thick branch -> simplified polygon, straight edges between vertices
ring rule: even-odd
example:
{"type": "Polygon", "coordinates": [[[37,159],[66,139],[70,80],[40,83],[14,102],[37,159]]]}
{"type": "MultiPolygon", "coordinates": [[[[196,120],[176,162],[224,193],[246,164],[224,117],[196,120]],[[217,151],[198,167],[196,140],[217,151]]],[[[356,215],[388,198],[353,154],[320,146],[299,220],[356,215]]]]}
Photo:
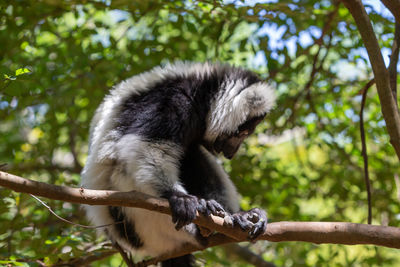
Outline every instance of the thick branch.
{"type": "Polygon", "coordinates": [[[387,70],[374,32],[371,23],[363,5],[360,0],[342,0],[345,5],[349,10],[353,17],[356,23],[367,51],[374,75],[381,105],[382,112],[386,125],[387,130],[390,137],[390,141],[394,148],[399,159],[400,159],[400,118],[395,99],[393,97],[390,85],[388,70],[387,70]]]}
{"type": "MultiPolygon", "coordinates": [[[[300,241],[318,243],[316,244],[325,243],[346,244],[350,245],[359,244],[371,244],[395,248],[400,248],[400,228],[383,226],[336,222],[277,222],[268,224],[267,230],[259,239],[276,242],[285,241],[300,241]]],[[[0,171],[0,186],[6,187],[18,192],[22,192],[53,199],[76,203],[95,205],[106,205],[142,208],[149,210],[166,214],[170,214],[168,202],[164,199],[154,197],[138,192],[124,192],[101,190],[93,190],[52,185],[27,179],[0,171]]],[[[234,239],[221,235],[216,235],[210,238],[209,246],[214,246],[220,244],[247,240],[247,234],[238,229],[229,228],[223,225],[223,219],[218,217],[207,218],[200,215],[193,221],[197,224],[230,236],[234,239]]],[[[184,249],[195,250],[203,249],[206,247],[194,246],[185,246],[184,249]]]]}
{"type": "MultiPolygon", "coordinates": [[[[340,222],[278,222],[268,224],[267,229],[260,239],[274,242],[291,241],[301,241],[319,244],[327,243],[352,245],[359,244],[371,244],[385,246],[396,248],[400,248],[400,228],[392,227],[371,225],[340,222]],[[377,240],[382,238],[385,239],[384,244],[377,240]]],[[[237,241],[221,234],[217,234],[210,237],[207,247],[203,247],[190,244],[185,245],[182,249],[177,252],[160,256],[155,259],[152,259],[145,262],[146,266],[152,264],[171,258],[185,255],[192,252],[219,245],[237,242],[237,241]]]]}
{"type": "MultiPolygon", "coordinates": [[[[94,205],[102,205],[121,206],[141,208],[170,215],[170,210],[168,202],[164,199],[155,197],[139,192],[134,191],[128,192],[124,192],[104,190],[92,190],[81,188],[74,188],[63,186],[58,186],[35,181],[24,178],[0,171],[0,185],[11,189],[18,192],[29,193],[38,196],[75,203],[94,205]]],[[[211,219],[200,215],[193,222],[209,229],[213,229],[235,239],[242,240],[246,240],[247,234],[239,230],[239,228],[229,228],[223,226],[224,219],[213,215],[211,219]]]]}

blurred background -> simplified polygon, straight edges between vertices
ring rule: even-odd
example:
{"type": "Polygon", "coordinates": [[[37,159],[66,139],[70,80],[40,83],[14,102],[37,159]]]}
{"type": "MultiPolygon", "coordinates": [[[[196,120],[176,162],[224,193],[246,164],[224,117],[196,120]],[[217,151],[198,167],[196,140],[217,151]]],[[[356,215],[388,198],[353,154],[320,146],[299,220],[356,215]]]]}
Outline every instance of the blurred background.
{"type": "MultiPolygon", "coordinates": [[[[270,221],[341,221],[367,223],[368,210],[359,127],[362,89],[373,77],[367,54],[351,15],[342,3],[333,0],[227,1],[152,1],[130,0],[67,1],[45,0],[0,1],[0,163],[2,170],[28,178],[54,184],[79,187],[81,170],[86,160],[89,124],[96,108],[112,86],[125,79],[160,64],[176,60],[205,61],[221,61],[251,69],[276,88],[279,100],[276,108],[258,128],[232,161],[224,161],[225,166],[242,196],[241,208],[261,207],[268,211],[270,221]]],[[[121,257],[110,252],[110,245],[105,238],[97,238],[95,231],[68,224],[58,219],[32,197],[0,188],[0,265],[32,266],[72,264],[88,255],[97,257],[91,266],[124,266],[121,257]]],[[[372,192],[372,223],[400,227],[400,193],[399,164],[386,131],[375,86],[368,91],[364,113],[364,119],[372,192]]],[[[400,260],[399,250],[370,246],[319,245],[297,242],[273,243],[264,241],[252,245],[240,244],[277,266],[395,266],[400,260]]],[[[362,1],[373,24],[386,64],[389,64],[394,34],[394,17],[378,0],[362,1]]],[[[197,254],[199,266],[252,266],[249,262],[223,248],[213,248],[197,254]]],[[[76,223],[88,224],[79,205],[43,199],[59,215],[76,223]]]]}

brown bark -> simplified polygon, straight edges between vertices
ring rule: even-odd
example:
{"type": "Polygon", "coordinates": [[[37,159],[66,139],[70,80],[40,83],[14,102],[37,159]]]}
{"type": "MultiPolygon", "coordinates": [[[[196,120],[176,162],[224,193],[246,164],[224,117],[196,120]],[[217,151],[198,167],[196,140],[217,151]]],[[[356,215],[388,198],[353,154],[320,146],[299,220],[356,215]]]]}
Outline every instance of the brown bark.
{"type": "Polygon", "coordinates": [[[392,94],[389,78],[389,74],[384,62],[377,39],[374,32],[370,21],[361,0],[342,0],[342,1],[353,17],[360,33],[365,46],[367,50],[374,75],[375,80],[381,105],[382,112],[386,125],[387,130],[390,137],[390,141],[395,150],[398,157],[400,160],[400,118],[396,102],[392,94]]]}
{"type": "Polygon", "coordinates": [[[276,267],[276,265],[270,262],[266,261],[259,255],[253,252],[247,247],[240,246],[240,245],[235,243],[233,244],[229,244],[224,246],[224,249],[227,254],[229,258],[232,257],[240,258],[256,267],[276,267]]]}
{"type": "MultiPolygon", "coordinates": [[[[290,241],[297,241],[310,242],[318,244],[324,243],[345,244],[351,245],[360,244],[371,244],[395,248],[400,248],[400,228],[384,226],[369,225],[341,222],[276,222],[269,224],[265,233],[260,236],[259,240],[268,240],[273,242],[290,241]]],[[[149,210],[166,214],[171,214],[167,200],[151,196],[138,192],[124,192],[101,190],[93,190],[52,185],[27,179],[0,171],[0,185],[16,191],[68,202],[95,205],[106,205],[121,206],[143,208],[149,210]]],[[[223,225],[223,219],[215,216],[209,218],[199,215],[193,222],[197,224],[224,234],[225,235],[218,234],[210,237],[208,247],[215,246],[220,244],[229,243],[247,240],[247,234],[236,228],[231,228],[223,225]]],[[[189,245],[173,255],[183,255],[196,250],[200,250],[206,248],[198,246],[189,245]]]]}
{"type": "Polygon", "coordinates": [[[395,17],[396,21],[400,23],[400,0],[381,0],[382,3],[390,10],[394,17],[395,17]]]}
{"type": "MultiPolygon", "coordinates": [[[[399,58],[400,44],[400,19],[395,25],[395,31],[393,40],[392,51],[390,58],[390,63],[388,68],[390,80],[390,83],[393,96],[397,104],[397,66],[399,58]]],[[[400,12],[399,15],[400,17],[400,12]]]]}

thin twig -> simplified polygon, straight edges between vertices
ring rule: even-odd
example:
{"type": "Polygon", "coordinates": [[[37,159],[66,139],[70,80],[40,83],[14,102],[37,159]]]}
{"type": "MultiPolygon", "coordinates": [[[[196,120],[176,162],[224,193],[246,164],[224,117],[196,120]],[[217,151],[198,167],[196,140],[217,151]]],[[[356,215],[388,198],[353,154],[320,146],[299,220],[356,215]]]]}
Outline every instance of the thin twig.
{"type": "Polygon", "coordinates": [[[288,122],[293,122],[297,116],[296,112],[301,105],[301,101],[302,101],[304,97],[309,101],[311,100],[311,88],[315,80],[317,73],[322,70],[324,62],[329,54],[329,50],[331,46],[332,37],[331,32],[332,24],[337,14],[339,7],[339,2],[334,1],[335,9],[327,15],[327,20],[326,20],[322,31],[320,37],[313,43],[318,45],[318,49],[316,53],[313,57],[312,68],[307,82],[302,90],[299,90],[299,92],[294,98],[292,106],[293,106],[292,112],[289,116],[286,121],[283,125],[286,126],[288,122]],[[328,43],[326,46],[326,53],[320,61],[319,58],[320,54],[324,46],[323,42],[324,38],[328,33],[329,39],[328,43]]]}
{"type": "Polygon", "coordinates": [[[398,174],[396,173],[395,172],[394,177],[395,183],[397,191],[397,197],[400,202],[400,179],[398,174]]]}
{"type": "Polygon", "coordinates": [[[89,229],[94,229],[103,227],[107,227],[112,225],[124,223],[123,221],[116,222],[108,224],[95,226],[85,225],[80,224],[72,222],[60,216],[53,211],[50,206],[49,206],[43,201],[37,197],[31,194],[30,195],[30,196],[37,200],[37,201],[45,207],[56,217],[62,221],[73,225],[76,226],[89,229]]]}
{"type": "Polygon", "coordinates": [[[33,265],[35,263],[40,266],[44,267],[48,266],[41,260],[37,260],[39,259],[34,260],[32,259],[33,260],[29,259],[19,259],[15,260],[17,262],[30,263],[33,265]]]}
{"type": "Polygon", "coordinates": [[[368,89],[375,83],[375,82],[374,78],[366,84],[362,90],[362,97],[360,113],[360,130],[362,146],[362,153],[364,164],[364,175],[367,193],[368,205],[368,224],[372,224],[372,203],[371,188],[368,167],[368,160],[367,151],[366,140],[365,136],[363,112],[364,110],[366,99],[368,89]]]}
{"type": "Polygon", "coordinates": [[[397,65],[399,57],[400,37],[400,21],[395,24],[395,31],[393,40],[392,51],[390,58],[390,61],[388,69],[390,78],[390,84],[393,96],[395,100],[395,101],[397,105],[397,65]]]}
{"type": "Polygon", "coordinates": [[[119,252],[122,257],[124,261],[127,265],[129,267],[135,267],[135,265],[133,261],[132,261],[128,255],[117,242],[114,242],[113,245],[119,252]]]}
{"type": "Polygon", "coordinates": [[[225,252],[229,255],[236,256],[255,266],[256,267],[276,267],[276,265],[271,262],[266,261],[259,255],[251,251],[248,247],[244,247],[238,244],[234,243],[235,244],[229,244],[224,246],[224,248],[225,252]]]}
{"type": "Polygon", "coordinates": [[[107,250],[102,252],[97,252],[89,255],[85,255],[80,258],[78,258],[72,259],[67,262],[61,262],[54,265],[52,265],[52,267],[65,266],[90,266],[90,263],[98,261],[109,257],[118,252],[114,250],[107,250]]]}
{"type": "Polygon", "coordinates": [[[6,168],[8,164],[6,163],[0,163],[0,170],[3,170],[3,172],[6,168]]]}
{"type": "Polygon", "coordinates": [[[26,173],[43,170],[51,172],[65,172],[63,171],[74,173],[79,173],[79,172],[76,168],[72,167],[61,166],[57,164],[45,164],[37,163],[17,164],[15,165],[6,163],[1,165],[0,167],[3,171],[16,172],[24,172],[26,173]]]}
{"type": "Polygon", "coordinates": [[[76,150],[76,137],[77,135],[76,130],[76,126],[71,118],[69,121],[69,125],[70,125],[68,134],[69,136],[69,143],[70,151],[73,157],[73,163],[75,172],[79,173],[81,172],[83,167],[82,166],[79,162],[78,158],[78,154],[76,150]]]}

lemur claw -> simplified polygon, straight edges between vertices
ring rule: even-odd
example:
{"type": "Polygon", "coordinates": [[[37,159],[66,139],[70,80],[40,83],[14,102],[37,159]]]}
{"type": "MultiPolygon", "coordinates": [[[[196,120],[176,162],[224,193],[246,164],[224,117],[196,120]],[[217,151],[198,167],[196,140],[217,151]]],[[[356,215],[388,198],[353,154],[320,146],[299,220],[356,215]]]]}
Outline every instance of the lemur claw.
{"type": "Polygon", "coordinates": [[[206,216],[214,215],[222,217],[225,216],[225,212],[223,208],[217,201],[213,200],[207,200],[203,199],[187,194],[180,192],[175,192],[168,198],[172,214],[172,220],[175,225],[175,229],[179,230],[184,226],[190,223],[195,219],[198,212],[206,216]]]}
{"type": "Polygon", "coordinates": [[[267,224],[267,218],[266,213],[262,210],[258,208],[254,208],[249,211],[245,212],[239,212],[225,218],[224,217],[224,222],[228,225],[232,226],[237,225],[244,231],[248,232],[248,236],[249,240],[253,241],[262,234],[266,230],[267,224]]]}

